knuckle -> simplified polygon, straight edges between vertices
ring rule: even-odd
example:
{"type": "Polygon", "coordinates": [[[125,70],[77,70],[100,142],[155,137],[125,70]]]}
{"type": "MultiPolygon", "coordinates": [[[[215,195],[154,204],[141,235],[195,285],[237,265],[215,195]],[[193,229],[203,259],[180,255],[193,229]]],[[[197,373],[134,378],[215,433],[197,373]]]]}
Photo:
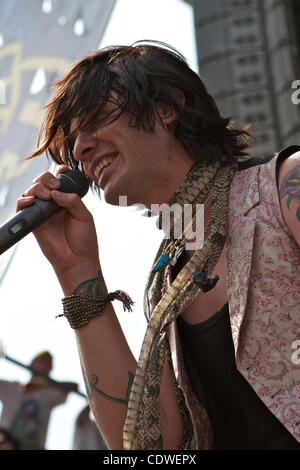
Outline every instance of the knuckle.
{"type": "Polygon", "coordinates": [[[31,197],[30,197],[23,195],[23,196],[18,198],[16,204],[16,212],[20,211],[22,209],[33,202],[31,197]]]}
{"type": "Polygon", "coordinates": [[[34,196],[41,197],[50,196],[51,192],[50,191],[45,184],[43,184],[39,182],[35,183],[23,194],[26,196],[34,196]]]}
{"type": "Polygon", "coordinates": [[[61,183],[60,182],[58,178],[51,173],[50,172],[46,172],[44,173],[43,173],[33,181],[34,184],[41,184],[51,189],[55,189],[59,188],[61,183]]]}
{"type": "Polygon", "coordinates": [[[48,171],[40,174],[40,175],[33,179],[33,183],[45,182],[50,180],[51,176],[53,179],[53,174],[48,171]]]}
{"type": "Polygon", "coordinates": [[[62,174],[67,172],[71,169],[68,166],[64,165],[60,165],[56,168],[55,175],[58,176],[60,174],[62,174]]]}
{"type": "Polygon", "coordinates": [[[33,185],[31,186],[24,191],[21,197],[27,197],[31,195],[33,195],[33,185]]]}
{"type": "Polygon", "coordinates": [[[31,188],[32,192],[40,192],[41,190],[44,186],[42,183],[38,182],[36,183],[34,183],[31,188]]]}
{"type": "Polygon", "coordinates": [[[81,200],[78,194],[74,193],[70,193],[69,196],[70,201],[75,204],[78,204],[81,200]]]}

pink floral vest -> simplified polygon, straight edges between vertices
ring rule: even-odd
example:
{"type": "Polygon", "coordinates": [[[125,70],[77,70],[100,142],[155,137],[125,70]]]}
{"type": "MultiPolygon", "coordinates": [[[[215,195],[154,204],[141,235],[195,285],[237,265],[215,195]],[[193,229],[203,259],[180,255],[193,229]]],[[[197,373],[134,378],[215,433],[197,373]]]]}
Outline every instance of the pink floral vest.
{"type": "Polygon", "coordinates": [[[266,163],[235,173],[230,192],[228,245],[227,252],[227,283],[232,333],[238,369],[272,413],[277,417],[296,439],[300,442],[300,365],[293,358],[293,346],[300,337],[300,251],[282,216],[276,181],[278,155],[266,163]]]}
{"type": "MultiPolygon", "coordinates": [[[[266,163],[236,172],[231,185],[229,211],[229,228],[227,242],[227,286],[231,325],[237,368],[269,409],[296,439],[300,442],[300,365],[293,358],[293,344],[300,339],[300,251],[282,216],[277,187],[276,173],[278,158],[287,156],[300,149],[294,146],[286,149],[266,163]]],[[[206,411],[196,398],[186,373],[176,322],[171,325],[169,340],[174,370],[179,386],[183,392],[195,435],[190,447],[198,449],[210,449],[213,445],[213,437],[209,418],[206,411]]]]}

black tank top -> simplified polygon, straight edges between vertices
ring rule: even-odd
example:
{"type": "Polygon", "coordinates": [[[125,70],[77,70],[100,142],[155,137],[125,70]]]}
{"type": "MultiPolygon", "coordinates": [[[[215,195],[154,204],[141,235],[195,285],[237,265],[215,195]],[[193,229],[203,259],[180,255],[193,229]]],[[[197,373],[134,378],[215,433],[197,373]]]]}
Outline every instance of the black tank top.
{"type": "Polygon", "coordinates": [[[256,449],[300,449],[300,445],[261,401],[252,388],[236,367],[229,315],[228,302],[217,313],[207,320],[196,325],[187,324],[180,316],[177,321],[186,369],[194,392],[197,397],[207,410],[212,425],[214,441],[214,448],[218,450],[233,449],[237,450],[256,449]]]}

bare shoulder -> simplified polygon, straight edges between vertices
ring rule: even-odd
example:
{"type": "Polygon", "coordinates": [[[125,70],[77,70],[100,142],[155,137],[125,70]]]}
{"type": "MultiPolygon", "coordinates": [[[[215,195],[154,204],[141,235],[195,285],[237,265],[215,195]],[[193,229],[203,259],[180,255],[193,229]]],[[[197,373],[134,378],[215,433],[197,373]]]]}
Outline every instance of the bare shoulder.
{"type": "Polygon", "coordinates": [[[300,152],[296,152],[284,160],[280,165],[278,175],[278,184],[280,201],[282,213],[286,223],[300,248],[300,152]]]}

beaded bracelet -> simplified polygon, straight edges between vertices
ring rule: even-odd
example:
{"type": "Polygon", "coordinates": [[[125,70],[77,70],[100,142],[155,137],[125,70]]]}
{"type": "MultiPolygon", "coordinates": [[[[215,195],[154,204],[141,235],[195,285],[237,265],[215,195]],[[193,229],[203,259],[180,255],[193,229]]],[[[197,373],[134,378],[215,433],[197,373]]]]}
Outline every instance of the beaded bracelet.
{"type": "Polygon", "coordinates": [[[86,294],[76,294],[64,297],[62,300],[63,308],[63,314],[58,315],[57,317],[65,316],[67,319],[72,329],[77,329],[87,325],[92,318],[102,315],[103,312],[107,303],[114,300],[120,300],[123,304],[123,310],[133,311],[131,307],[134,303],[126,293],[120,290],[115,291],[104,296],[94,296],[86,294]]]}

